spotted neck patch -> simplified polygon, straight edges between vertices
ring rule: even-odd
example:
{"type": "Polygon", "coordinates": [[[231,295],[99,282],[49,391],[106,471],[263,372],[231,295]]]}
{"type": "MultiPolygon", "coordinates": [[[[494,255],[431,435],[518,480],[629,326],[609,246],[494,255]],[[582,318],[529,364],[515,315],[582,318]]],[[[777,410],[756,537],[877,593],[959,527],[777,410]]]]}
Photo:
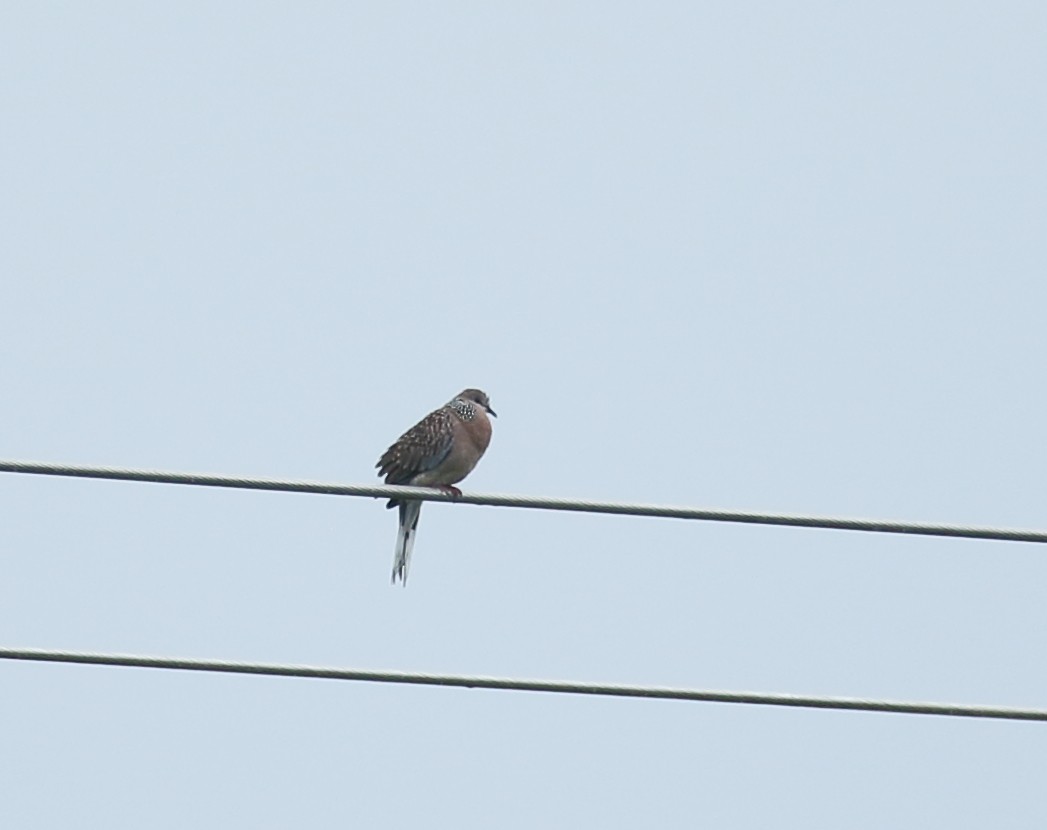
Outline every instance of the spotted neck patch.
{"type": "Polygon", "coordinates": [[[470,421],[476,417],[476,409],[474,404],[468,401],[456,398],[447,405],[462,421],[470,421]]]}

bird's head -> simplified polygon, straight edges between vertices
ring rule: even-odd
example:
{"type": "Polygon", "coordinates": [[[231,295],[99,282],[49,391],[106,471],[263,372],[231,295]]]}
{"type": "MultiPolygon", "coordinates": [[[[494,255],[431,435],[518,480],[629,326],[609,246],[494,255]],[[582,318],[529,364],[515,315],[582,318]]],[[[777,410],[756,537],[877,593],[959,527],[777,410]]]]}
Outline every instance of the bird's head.
{"type": "Polygon", "coordinates": [[[490,416],[498,417],[490,405],[489,399],[486,393],[478,389],[472,388],[468,388],[457,395],[456,399],[467,401],[477,404],[483,408],[490,416]]]}

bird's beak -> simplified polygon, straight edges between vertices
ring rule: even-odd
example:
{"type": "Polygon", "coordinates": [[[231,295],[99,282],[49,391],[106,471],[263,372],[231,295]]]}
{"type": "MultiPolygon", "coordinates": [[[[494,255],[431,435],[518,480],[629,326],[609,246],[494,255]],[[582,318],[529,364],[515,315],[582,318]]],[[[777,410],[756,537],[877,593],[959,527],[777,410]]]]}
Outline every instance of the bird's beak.
{"type": "Polygon", "coordinates": [[[493,410],[489,406],[485,407],[487,413],[493,417],[498,417],[494,410],[493,410]]]}

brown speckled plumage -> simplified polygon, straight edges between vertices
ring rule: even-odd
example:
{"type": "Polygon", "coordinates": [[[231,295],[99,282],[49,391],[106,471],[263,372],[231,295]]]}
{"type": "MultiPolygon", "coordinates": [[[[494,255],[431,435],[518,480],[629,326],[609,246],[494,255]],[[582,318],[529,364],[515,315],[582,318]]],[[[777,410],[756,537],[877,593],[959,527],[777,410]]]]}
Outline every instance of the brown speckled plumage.
{"type": "MultiPolygon", "coordinates": [[[[432,486],[458,490],[452,486],[464,479],[473,469],[488,447],[492,430],[488,415],[495,416],[485,392],[471,388],[463,391],[442,407],[432,412],[405,433],[382,455],[376,466],[387,484],[418,486],[432,486]]],[[[398,577],[405,583],[421,502],[415,501],[390,501],[388,507],[399,506],[400,519],[392,577],[394,584],[398,577]]]]}

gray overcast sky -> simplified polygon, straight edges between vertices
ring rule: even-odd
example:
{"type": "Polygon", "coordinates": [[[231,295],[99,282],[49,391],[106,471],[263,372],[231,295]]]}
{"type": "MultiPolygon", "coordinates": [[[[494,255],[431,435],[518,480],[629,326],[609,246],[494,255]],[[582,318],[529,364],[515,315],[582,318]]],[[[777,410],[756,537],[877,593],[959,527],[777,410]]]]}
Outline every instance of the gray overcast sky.
{"type": "MultiPolygon", "coordinates": [[[[388,3],[10,3],[0,14],[0,271],[2,278],[0,457],[368,483],[380,451],[415,421],[465,386],[486,388],[499,415],[491,448],[465,489],[933,521],[1044,527],[1047,167],[1047,7],[1042,3],[388,3]]],[[[407,590],[388,585],[396,520],[375,501],[0,475],[0,639],[3,645],[852,696],[1047,706],[1047,550],[1028,546],[427,504],[407,590]]],[[[357,684],[70,666],[0,664],[5,715],[0,826],[134,828],[331,826],[881,828],[1044,826],[1045,725],[357,684]]]]}

